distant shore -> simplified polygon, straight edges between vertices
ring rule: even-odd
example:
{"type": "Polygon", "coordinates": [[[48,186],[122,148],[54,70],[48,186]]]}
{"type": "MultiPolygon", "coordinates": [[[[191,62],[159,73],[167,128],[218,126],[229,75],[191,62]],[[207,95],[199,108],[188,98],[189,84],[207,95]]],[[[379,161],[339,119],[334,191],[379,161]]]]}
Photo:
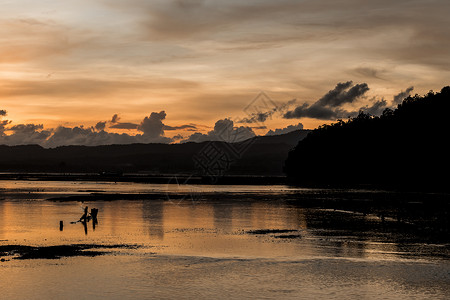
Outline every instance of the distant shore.
{"type": "Polygon", "coordinates": [[[291,180],[286,176],[260,175],[243,175],[235,174],[212,177],[195,174],[156,174],[132,173],[114,174],[113,172],[89,173],[83,173],[19,172],[0,172],[0,181],[13,181],[17,180],[30,181],[61,181],[104,182],[121,182],[140,183],[157,184],[198,185],[286,185],[294,187],[307,188],[330,189],[382,190],[404,192],[450,193],[450,189],[447,187],[424,186],[418,185],[414,186],[408,185],[402,185],[394,182],[391,184],[359,184],[351,183],[347,184],[339,183],[319,183],[312,181],[299,183],[291,180]]]}
{"type": "Polygon", "coordinates": [[[5,173],[0,173],[0,180],[15,180],[38,181],[81,181],[114,182],[154,183],[157,184],[211,184],[234,185],[272,185],[287,184],[287,178],[284,176],[263,176],[241,175],[231,175],[216,177],[182,174],[121,174],[84,173],[29,173],[25,172],[21,173],[5,173]]]}
{"type": "Polygon", "coordinates": [[[38,173],[28,172],[18,173],[0,172],[0,181],[15,181],[19,180],[28,181],[46,181],[101,182],[122,182],[137,183],[160,184],[191,185],[286,185],[294,187],[320,189],[380,190],[401,192],[450,193],[448,189],[437,188],[432,187],[412,186],[366,184],[327,184],[311,182],[305,182],[301,184],[294,183],[285,176],[269,176],[247,175],[228,175],[217,177],[183,174],[131,174],[133,173],[115,174],[87,173],[38,173]]]}

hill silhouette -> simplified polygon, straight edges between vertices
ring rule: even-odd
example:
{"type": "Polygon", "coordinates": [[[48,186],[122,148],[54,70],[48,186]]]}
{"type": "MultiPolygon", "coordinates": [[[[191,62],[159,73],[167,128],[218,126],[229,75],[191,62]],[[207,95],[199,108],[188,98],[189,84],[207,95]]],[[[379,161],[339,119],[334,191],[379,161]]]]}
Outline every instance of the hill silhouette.
{"type": "MultiPolygon", "coordinates": [[[[123,173],[138,173],[162,175],[167,174],[195,174],[202,175],[195,163],[193,158],[212,143],[217,146],[227,149],[239,148],[241,143],[229,144],[222,142],[209,142],[195,143],[191,142],[183,144],[139,144],[96,146],[65,146],[47,149],[37,145],[13,146],[0,145],[0,172],[34,172],[73,173],[77,172],[86,173],[112,172],[123,173]]],[[[289,151],[302,139],[308,134],[310,130],[298,130],[286,134],[275,136],[259,136],[243,142],[242,143],[248,146],[240,155],[229,164],[223,175],[242,175],[283,176],[283,164],[289,151]]]]}
{"type": "Polygon", "coordinates": [[[415,188],[425,187],[430,188],[446,188],[450,163],[448,138],[450,126],[448,115],[450,111],[450,87],[444,87],[438,94],[431,91],[423,96],[416,95],[407,97],[395,110],[387,109],[378,117],[363,113],[346,121],[340,120],[332,125],[324,125],[313,131],[290,152],[285,164],[285,171],[291,182],[303,184],[370,184],[394,187],[415,188]]]}

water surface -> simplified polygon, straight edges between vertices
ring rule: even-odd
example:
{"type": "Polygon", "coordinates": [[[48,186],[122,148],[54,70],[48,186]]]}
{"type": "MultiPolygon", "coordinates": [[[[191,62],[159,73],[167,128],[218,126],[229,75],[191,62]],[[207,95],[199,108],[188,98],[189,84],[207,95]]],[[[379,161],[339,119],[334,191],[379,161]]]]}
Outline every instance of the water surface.
{"type": "Polygon", "coordinates": [[[11,257],[0,263],[0,287],[5,299],[26,299],[59,298],[71,299],[92,298],[136,299],[149,298],[302,298],[317,299],[350,298],[445,299],[450,291],[449,245],[444,243],[431,244],[413,236],[406,237],[387,222],[383,223],[375,216],[328,209],[306,208],[283,199],[279,195],[320,192],[283,186],[196,186],[117,183],[0,181],[0,245],[28,245],[39,246],[75,244],[136,245],[136,249],[119,248],[104,256],[90,257],[71,257],[59,259],[16,260],[11,257]],[[93,192],[108,193],[160,193],[160,199],[74,202],[48,201],[52,196],[88,194],[93,192]],[[98,224],[74,222],[79,219],[85,206],[99,208],[98,224]],[[208,197],[201,200],[189,197],[171,199],[171,193],[186,192],[187,196],[191,191],[207,193],[208,197]],[[247,193],[268,195],[264,200],[248,197],[247,193]],[[240,197],[227,198],[227,193],[241,194],[240,197]],[[63,230],[58,226],[61,220],[64,224],[63,230]]]}

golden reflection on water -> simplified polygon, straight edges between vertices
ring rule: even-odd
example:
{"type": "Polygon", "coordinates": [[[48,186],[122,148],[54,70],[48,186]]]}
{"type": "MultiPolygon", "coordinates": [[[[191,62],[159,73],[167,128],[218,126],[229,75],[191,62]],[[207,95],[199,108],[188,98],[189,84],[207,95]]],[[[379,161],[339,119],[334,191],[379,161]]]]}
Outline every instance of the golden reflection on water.
{"type": "MultiPolygon", "coordinates": [[[[239,199],[222,196],[216,200],[212,193],[210,199],[198,201],[187,197],[182,200],[171,200],[164,194],[172,188],[168,185],[134,184],[123,183],[117,184],[74,182],[19,182],[7,181],[0,184],[3,200],[0,200],[0,244],[53,245],[80,243],[101,244],[126,244],[141,245],[163,253],[198,255],[235,256],[288,257],[292,258],[322,256],[372,259],[388,259],[402,256],[409,251],[408,246],[400,245],[388,238],[382,242],[370,232],[360,231],[356,226],[353,231],[341,231],[331,218],[336,212],[324,212],[289,205],[283,201],[277,201],[276,193],[289,192],[289,188],[281,186],[219,186],[216,190],[244,192],[239,199]],[[118,192],[123,193],[157,191],[161,193],[160,200],[131,200],[78,202],[72,201],[64,202],[48,201],[38,198],[52,194],[67,195],[89,193],[93,191],[118,192]],[[89,221],[85,226],[78,221],[85,206],[99,209],[98,224],[89,221]],[[273,193],[273,201],[257,201],[246,198],[245,192],[258,190],[264,193],[273,193]],[[286,229],[294,231],[285,235],[292,234],[293,238],[279,238],[284,235],[271,233],[258,235],[248,233],[249,231],[262,229],[286,229]],[[64,225],[61,231],[59,225],[62,220],[64,225]]],[[[198,189],[214,190],[215,186],[197,186],[198,189]]],[[[347,214],[340,217],[351,220],[354,216],[347,214]]],[[[178,191],[183,188],[175,187],[178,191]]]]}
{"type": "Polygon", "coordinates": [[[367,259],[385,257],[399,252],[395,243],[371,243],[363,238],[342,240],[335,237],[319,236],[312,230],[308,229],[308,221],[315,217],[308,210],[281,203],[246,201],[200,201],[194,202],[187,200],[175,203],[162,200],[144,200],[140,201],[120,200],[122,201],[70,202],[28,201],[0,201],[0,244],[43,245],[53,245],[83,243],[108,244],[124,244],[141,245],[158,252],[184,255],[273,257],[294,258],[320,256],[362,258],[367,259]],[[74,223],[82,216],[84,206],[99,208],[98,225],[88,221],[85,228],[81,222],[74,223]],[[262,229],[289,229],[301,237],[290,239],[276,238],[281,235],[272,233],[257,235],[247,232],[262,229]],[[58,224],[61,220],[64,224],[62,232],[58,224]]]}
{"type": "MultiPolygon", "coordinates": [[[[161,192],[161,200],[134,200],[73,202],[56,202],[37,199],[21,194],[16,198],[17,192],[6,194],[7,199],[0,200],[0,245],[8,245],[117,244],[140,245],[139,249],[119,249],[111,255],[93,258],[77,257],[57,261],[51,260],[22,261],[10,260],[0,263],[0,288],[5,299],[56,298],[79,298],[80,294],[97,298],[114,298],[196,298],[200,296],[212,298],[224,298],[232,295],[236,298],[299,298],[305,295],[319,299],[339,299],[351,295],[361,295],[365,298],[376,299],[381,295],[386,298],[408,299],[413,295],[434,295],[437,300],[448,292],[448,264],[424,260],[405,259],[405,253],[414,254],[414,250],[393,240],[378,241],[378,236],[355,227],[353,231],[341,230],[339,221],[332,218],[337,212],[310,209],[289,205],[282,201],[254,201],[243,196],[240,200],[223,198],[218,199],[171,201],[161,192]],[[93,222],[71,224],[80,218],[85,206],[99,208],[98,223],[94,229],[93,222]],[[263,229],[290,229],[295,238],[280,238],[280,233],[252,234],[248,231],[263,229]],[[64,224],[62,232],[58,224],[61,220],[64,224]]],[[[53,183],[41,193],[80,193],[79,185],[70,186],[53,183]]],[[[103,191],[108,188],[124,192],[123,187],[102,187],[103,191]]],[[[355,218],[352,214],[343,214],[340,218],[355,218]]],[[[89,189],[101,189],[91,183],[89,189]]],[[[28,185],[27,190],[36,188],[32,185],[28,185]]]]}

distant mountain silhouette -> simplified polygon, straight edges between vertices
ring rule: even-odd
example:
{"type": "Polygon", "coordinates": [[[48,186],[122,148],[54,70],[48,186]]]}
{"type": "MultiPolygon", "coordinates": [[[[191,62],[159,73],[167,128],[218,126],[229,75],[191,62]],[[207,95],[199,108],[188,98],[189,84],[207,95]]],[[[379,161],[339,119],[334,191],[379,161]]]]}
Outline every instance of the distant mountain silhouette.
{"type": "Polygon", "coordinates": [[[386,109],[380,117],[376,117],[363,113],[346,121],[341,120],[331,125],[324,125],[313,131],[290,152],[285,164],[285,171],[292,182],[303,184],[374,184],[395,187],[417,188],[422,187],[435,187],[444,188],[448,187],[448,175],[450,164],[450,147],[448,141],[450,126],[448,118],[450,111],[450,87],[445,87],[438,93],[430,92],[423,96],[416,95],[407,98],[394,110],[386,109]]]}
{"type": "Polygon", "coordinates": [[[224,149],[244,149],[238,156],[232,157],[228,168],[224,171],[224,175],[283,175],[283,164],[289,151],[302,139],[308,134],[310,130],[300,130],[277,136],[259,136],[237,144],[229,144],[222,142],[211,142],[176,144],[140,144],[97,146],[64,146],[51,149],[47,149],[37,145],[11,146],[0,145],[0,172],[49,172],[60,173],[79,172],[98,173],[102,172],[133,173],[138,172],[152,174],[200,174],[202,170],[194,163],[194,158],[209,148],[212,144],[224,149]],[[247,147],[242,148],[241,144],[247,147]]]}

